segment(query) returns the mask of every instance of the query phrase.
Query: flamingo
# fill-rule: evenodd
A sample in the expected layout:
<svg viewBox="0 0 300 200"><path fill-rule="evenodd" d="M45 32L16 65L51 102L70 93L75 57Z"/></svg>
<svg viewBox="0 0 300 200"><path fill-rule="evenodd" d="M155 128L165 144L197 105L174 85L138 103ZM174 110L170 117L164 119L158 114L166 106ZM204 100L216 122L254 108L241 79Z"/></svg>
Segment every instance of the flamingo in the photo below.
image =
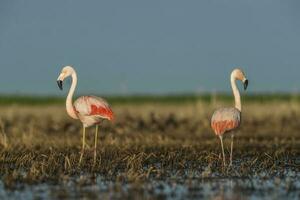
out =
<svg viewBox="0 0 300 200"><path fill-rule="evenodd" d="M240 93L236 84L236 80L239 80L243 82L244 86L244 90L246 90L248 86L248 80L245 76L244 72L240 69L234 69L231 74L230 81L231 79L231 85L233 93L235 100L235 107L217 109L213 114L211 121L211 126L215 133L219 138L221 142L223 161L224 166L226 166L224 149L223 142L223 135L226 133L230 132L231 134L231 141L230 162L230 166L232 166L233 141L234 137L234 130L235 130L240 126L241 122L241 114L242 110Z"/></svg>
<svg viewBox="0 0 300 200"><path fill-rule="evenodd" d="M77 99L73 104L72 100L77 83L77 76L76 72L74 68L70 66L64 66L57 80L58 87L62 90L63 88L63 80L70 76L72 77L72 83L68 94L66 100L66 109L67 113L71 118L80 120L83 126L82 145L81 153L79 163L80 164L82 160L86 144L85 139L86 128L95 125L96 127L95 133L94 148L94 158L93 162L95 165L97 153L97 143L98 127L100 123L104 120L109 120L109 121L113 120L114 116L113 112L110 107L108 103L103 99L99 97L93 96L82 96Z"/></svg>

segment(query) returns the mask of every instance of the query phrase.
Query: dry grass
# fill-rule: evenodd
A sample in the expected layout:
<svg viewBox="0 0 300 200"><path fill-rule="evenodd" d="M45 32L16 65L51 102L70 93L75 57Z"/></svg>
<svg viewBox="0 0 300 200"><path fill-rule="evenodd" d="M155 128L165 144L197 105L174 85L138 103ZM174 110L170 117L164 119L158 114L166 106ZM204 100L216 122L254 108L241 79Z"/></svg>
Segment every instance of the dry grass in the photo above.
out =
<svg viewBox="0 0 300 200"><path fill-rule="evenodd" d="M116 116L116 121L112 124L105 121L100 130L99 146L96 166L93 166L93 155L91 151L87 151L82 165L78 166L79 154L81 143L81 125L79 121L74 121L67 116L63 106L9 106L1 107L0 134L0 174L6 186L13 187L20 182L33 183L45 181L65 181L76 175L86 174L92 177L99 175L108 180L125 181L133 181L153 179L178 178L209 178L218 176L247 177L265 174L265 176L284 175L290 170L299 172L300 164L300 104L291 102L271 103L267 104L249 103L244 106L242 127L237 134L234 155L234 167L223 169L221 163L219 140L211 131L209 120L214 107L225 105L221 102L209 103L198 102L187 104L161 104L117 105L113 106ZM91 127L88 131L88 137L91 146L95 130ZM229 138L225 145L229 148Z"/></svg>

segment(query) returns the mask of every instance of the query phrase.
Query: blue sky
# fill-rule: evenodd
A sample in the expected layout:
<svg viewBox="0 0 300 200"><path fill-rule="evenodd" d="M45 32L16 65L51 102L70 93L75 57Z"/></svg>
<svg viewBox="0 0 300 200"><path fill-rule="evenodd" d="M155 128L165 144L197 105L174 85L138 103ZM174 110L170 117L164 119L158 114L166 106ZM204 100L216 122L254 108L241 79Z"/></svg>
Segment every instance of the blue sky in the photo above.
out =
<svg viewBox="0 0 300 200"><path fill-rule="evenodd" d="M278 91L295 92L300 90L300 1L294 0L191 0L187 1L169 0L134 1L130 0L85 0L1 0L0 7L0 93L54 95L61 95L55 82L62 66L73 65L77 70L79 79L78 93L83 94L93 93L97 94L172 93L214 91L230 91L229 73L235 66L242 66L250 81L249 92L274 92Z"/></svg>

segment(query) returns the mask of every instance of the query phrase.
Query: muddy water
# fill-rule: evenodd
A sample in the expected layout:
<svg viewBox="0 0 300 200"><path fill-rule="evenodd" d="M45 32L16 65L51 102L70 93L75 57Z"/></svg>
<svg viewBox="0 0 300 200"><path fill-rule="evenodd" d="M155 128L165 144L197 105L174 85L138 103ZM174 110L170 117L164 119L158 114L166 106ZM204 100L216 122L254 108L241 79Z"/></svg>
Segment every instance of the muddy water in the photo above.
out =
<svg viewBox="0 0 300 200"><path fill-rule="evenodd" d="M287 177L261 178L244 179L226 178L192 179L186 180L177 179L159 180L154 180L141 183L115 183L111 181L107 181L99 177L91 181L89 177L82 176L77 178L73 178L57 185L53 184L44 183L36 185L19 185L13 189L7 189L1 181L0 186L0 199L251 199L255 200L266 199L300 199L300 173L289 172Z"/></svg>

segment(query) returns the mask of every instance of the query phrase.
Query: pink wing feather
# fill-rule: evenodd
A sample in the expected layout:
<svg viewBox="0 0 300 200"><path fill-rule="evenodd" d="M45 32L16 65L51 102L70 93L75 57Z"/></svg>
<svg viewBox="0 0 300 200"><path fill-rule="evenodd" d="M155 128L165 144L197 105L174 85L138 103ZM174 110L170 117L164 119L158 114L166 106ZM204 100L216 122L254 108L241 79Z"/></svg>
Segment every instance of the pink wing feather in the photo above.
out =
<svg viewBox="0 0 300 200"><path fill-rule="evenodd" d="M227 132L231 131L239 127L241 120L241 112L235 108L223 108L216 110L213 115L211 121L211 126L214 131L216 135L222 135Z"/></svg>
<svg viewBox="0 0 300 200"><path fill-rule="evenodd" d="M74 107L76 112L81 115L86 116L98 116L109 120L113 120L114 116L113 112L110 107L108 103L103 99L99 97L93 96L83 96L79 98L74 102Z"/></svg>

